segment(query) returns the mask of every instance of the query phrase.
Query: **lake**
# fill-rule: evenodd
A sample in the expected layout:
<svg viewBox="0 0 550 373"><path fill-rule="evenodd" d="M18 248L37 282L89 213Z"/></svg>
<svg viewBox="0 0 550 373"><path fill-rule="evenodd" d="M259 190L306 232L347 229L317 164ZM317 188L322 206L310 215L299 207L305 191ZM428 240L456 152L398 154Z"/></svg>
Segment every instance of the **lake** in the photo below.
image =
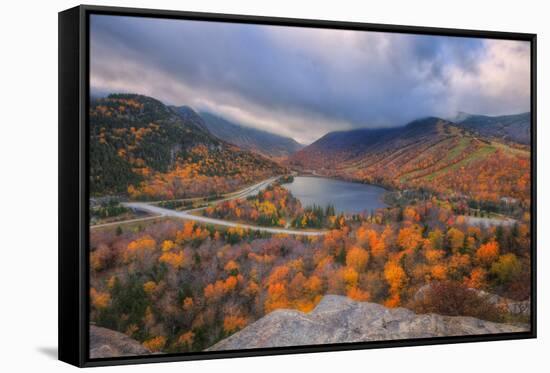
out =
<svg viewBox="0 0 550 373"><path fill-rule="evenodd" d="M381 199L386 190L377 186L318 177L311 177L299 176L294 178L294 181L289 184L285 184L284 187L291 191L294 196L300 200L303 206L311 206L315 204L325 207L329 204L333 204L337 212L350 213L359 213L365 211L369 212L378 208L383 208L387 206Z"/></svg>

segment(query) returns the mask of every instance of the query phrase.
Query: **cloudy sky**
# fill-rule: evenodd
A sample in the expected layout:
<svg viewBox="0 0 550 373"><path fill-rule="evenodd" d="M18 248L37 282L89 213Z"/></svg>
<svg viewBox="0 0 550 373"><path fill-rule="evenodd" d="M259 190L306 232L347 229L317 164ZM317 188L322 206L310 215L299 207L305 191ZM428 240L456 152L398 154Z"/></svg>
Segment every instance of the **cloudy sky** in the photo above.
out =
<svg viewBox="0 0 550 373"><path fill-rule="evenodd" d="M530 54L528 42L304 28L93 15L91 19L91 91L95 96L115 92L128 92L150 95L170 105L188 105L196 109L214 112L236 122L292 137L303 143L309 143L330 131L355 128L401 126L414 119L427 116L452 117L459 111L490 115L500 115L528 111L530 100Z"/></svg>

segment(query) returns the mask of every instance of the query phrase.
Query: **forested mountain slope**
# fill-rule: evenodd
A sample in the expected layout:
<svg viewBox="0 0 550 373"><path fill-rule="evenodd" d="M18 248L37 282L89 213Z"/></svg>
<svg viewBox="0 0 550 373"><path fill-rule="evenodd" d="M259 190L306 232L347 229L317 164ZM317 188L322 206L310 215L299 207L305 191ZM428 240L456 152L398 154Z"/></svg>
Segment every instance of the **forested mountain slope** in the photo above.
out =
<svg viewBox="0 0 550 373"><path fill-rule="evenodd" d="M259 153L266 156L278 158L288 156L303 148L303 146L291 138L253 128L240 125L214 114L206 112L201 112L200 114L209 130L217 137L245 149Z"/></svg>
<svg viewBox="0 0 550 373"><path fill-rule="evenodd" d="M245 185L282 172L282 168L268 159L220 140L211 134L201 122L200 116L188 108L185 110L168 107L154 98L132 94L112 94L107 97L93 100L90 106L90 190L92 195L97 196L111 194L128 194L131 198L144 199L163 199L191 197L231 191Z"/></svg>
<svg viewBox="0 0 550 373"><path fill-rule="evenodd" d="M483 136L507 141L516 142L523 144L530 144L531 140L530 138L531 134L530 128L531 120L531 114L528 112L520 114L499 116L474 115L462 113L456 122L461 126L476 132Z"/></svg>
<svg viewBox="0 0 550 373"><path fill-rule="evenodd" d="M481 137L474 132L442 119L432 117L414 121L403 127L384 129L361 129L330 133L293 155L289 161L289 165L297 170L312 171L319 175L334 176L398 188L421 187L451 194L466 194L476 199L495 200L504 197L512 197L527 201L530 193L530 155L528 150L519 145L508 144Z"/></svg>

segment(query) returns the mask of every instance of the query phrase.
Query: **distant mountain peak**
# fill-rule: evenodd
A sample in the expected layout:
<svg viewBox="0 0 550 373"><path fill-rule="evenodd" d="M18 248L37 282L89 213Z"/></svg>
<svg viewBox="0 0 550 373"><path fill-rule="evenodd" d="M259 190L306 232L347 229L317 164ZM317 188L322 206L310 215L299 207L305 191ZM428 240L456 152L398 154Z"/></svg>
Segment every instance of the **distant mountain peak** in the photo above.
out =
<svg viewBox="0 0 550 373"><path fill-rule="evenodd" d="M530 144L531 130L531 116L530 112L516 114L496 116L470 114L455 122L460 126L469 130L477 132L480 136L525 144Z"/></svg>
<svg viewBox="0 0 550 373"><path fill-rule="evenodd" d="M447 124L449 122L445 120L438 117L429 116L429 117L422 118L414 120L408 123L405 127L406 128L423 127L431 127L441 123Z"/></svg>
<svg viewBox="0 0 550 373"><path fill-rule="evenodd" d="M184 120L191 123L199 129L205 132L210 132L204 122L204 120L192 107L185 105L180 106L172 106L171 108Z"/></svg>
<svg viewBox="0 0 550 373"><path fill-rule="evenodd" d="M259 153L265 156L278 158L288 156L303 148L303 145L295 141L294 139L256 128L246 126L239 123L233 122L217 114L204 111L199 113L204 121L205 125L212 134L223 140L233 144L241 148Z"/></svg>
<svg viewBox="0 0 550 373"><path fill-rule="evenodd" d="M469 118L473 116L473 114L461 111L458 111L455 115L447 119L450 121L456 123L460 123Z"/></svg>

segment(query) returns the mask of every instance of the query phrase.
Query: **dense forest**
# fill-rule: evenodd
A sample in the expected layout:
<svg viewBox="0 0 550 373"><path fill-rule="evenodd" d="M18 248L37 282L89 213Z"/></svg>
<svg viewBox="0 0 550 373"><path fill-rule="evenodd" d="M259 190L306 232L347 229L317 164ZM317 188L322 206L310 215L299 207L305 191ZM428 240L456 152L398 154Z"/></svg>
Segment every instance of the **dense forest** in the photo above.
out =
<svg viewBox="0 0 550 373"><path fill-rule="evenodd" d="M356 300L378 302L390 307L404 306L422 312L462 315L503 322L527 321L520 316L514 316L467 289L478 289L516 300L528 300L530 293L530 218L527 214L513 226L479 227L468 225L464 217L457 217L449 203L433 199L408 206L376 211L374 215L356 216L322 237L301 237L282 235L268 235L237 228L223 229L175 220L129 225L119 229L92 231L91 278L92 321L99 325L121 331L141 341L152 350L168 352L195 351L203 349L277 308L295 308L306 312L312 309L324 294L342 294ZM425 284L432 284L432 294L419 301L414 296Z"/></svg>
<svg viewBox="0 0 550 373"><path fill-rule="evenodd" d="M530 151L528 145L482 137L479 133L437 118L422 119L399 129L358 130L330 133L283 161L268 158L215 137L194 110L188 107L169 107L151 97L129 94L115 94L92 100L90 112L90 157L91 219L108 224L90 231L91 323L127 334L152 351L171 352L201 351L276 309L291 308L309 313L325 294L341 294L358 301L376 302L389 307L405 307L420 313L463 315L499 322L522 323L530 321L526 313L511 313L504 303L493 300L529 301L531 272ZM304 206L284 185L301 172L387 187L384 199L388 207L358 214L337 213L334 206ZM164 217L136 220L135 211L118 202L138 200L185 213L227 222L285 229L303 230L319 236L275 234L240 228L195 223L196 216L186 215L185 220ZM250 194L245 189L272 177L277 180ZM491 224L478 224L476 219L487 219Z"/></svg>

